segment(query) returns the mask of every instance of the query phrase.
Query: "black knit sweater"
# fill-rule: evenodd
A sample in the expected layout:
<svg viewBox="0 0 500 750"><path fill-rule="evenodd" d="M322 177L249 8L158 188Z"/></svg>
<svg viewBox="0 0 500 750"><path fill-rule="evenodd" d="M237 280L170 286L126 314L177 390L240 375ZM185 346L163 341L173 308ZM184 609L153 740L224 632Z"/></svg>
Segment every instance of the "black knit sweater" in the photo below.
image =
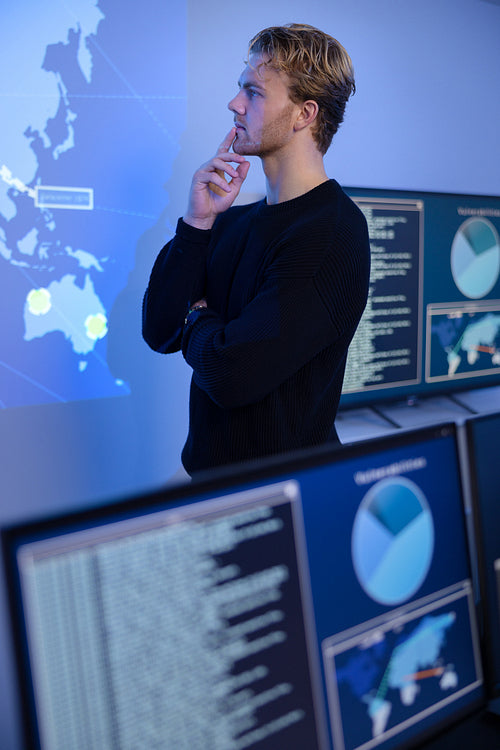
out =
<svg viewBox="0 0 500 750"><path fill-rule="evenodd" d="M143 336L154 350L166 353L181 349L192 370L189 434L181 457L188 473L215 466L309 446L337 439L334 423L340 397L347 350L366 303L369 278L369 243L365 217L333 179L300 197L272 206L264 201L244 206L233 207L218 217L211 231L198 230L179 220L175 237L162 249L154 265L143 305ZM187 324L183 323L189 306L204 296L208 309L190 315Z"/></svg>

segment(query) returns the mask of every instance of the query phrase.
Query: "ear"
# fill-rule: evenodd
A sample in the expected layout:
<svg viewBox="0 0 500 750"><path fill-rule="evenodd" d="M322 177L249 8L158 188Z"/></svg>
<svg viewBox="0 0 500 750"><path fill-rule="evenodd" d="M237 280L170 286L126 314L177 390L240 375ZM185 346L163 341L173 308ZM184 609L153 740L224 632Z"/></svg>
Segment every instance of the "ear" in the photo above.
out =
<svg viewBox="0 0 500 750"><path fill-rule="evenodd" d="M294 130L301 130L309 126L313 123L317 116L319 109L317 102L313 100L308 100L301 104L300 109L295 122Z"/></svg>

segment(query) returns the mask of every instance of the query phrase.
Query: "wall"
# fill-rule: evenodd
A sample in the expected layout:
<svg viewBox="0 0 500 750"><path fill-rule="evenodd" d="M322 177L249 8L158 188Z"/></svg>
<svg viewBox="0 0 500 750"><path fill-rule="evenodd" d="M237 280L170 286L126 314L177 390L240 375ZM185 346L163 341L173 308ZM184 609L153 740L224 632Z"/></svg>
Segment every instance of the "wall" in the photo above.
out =
<svg viewBox="0 0 500 750"><path fill-rule="evenodd" d="M346 185L500 194L500 150L497 142L500 5L485 0L422 0L419 4L390 2L390 0L259 0L251 6L236 6L226 0L188 0L187 5L148 0L139 5L134 0L71 0L64 7L52 0L41 5L27 0L4 12L4 40L0 54L0 303L4 312L0 368L0 524L152 489L175 476L187 427L189 372L180 356L163 357L147 350L140 337L140 302L156 252L170 236L183 209L193 170L211 155L233 122L226 105L235 92L249 38L262 27L297 20L317 25L337 37L350 52L356 69L357 92L349 104L345 122L326 158L327 172ZM20 748L17 706L4 590L0 592L0 738L6 750ZM94 209L54 208L54 199L75 200L75 193L51 195L52 205L38 208L32 193L37 185L93 188ZM245 186L245 200L262 194L265 189L258 161L254 160ZM103 338L82 338L90 310ZM51 314L59 316L49 321L43 303L49 298L45 291L28 299L29 291L50 290Z"/></svg>

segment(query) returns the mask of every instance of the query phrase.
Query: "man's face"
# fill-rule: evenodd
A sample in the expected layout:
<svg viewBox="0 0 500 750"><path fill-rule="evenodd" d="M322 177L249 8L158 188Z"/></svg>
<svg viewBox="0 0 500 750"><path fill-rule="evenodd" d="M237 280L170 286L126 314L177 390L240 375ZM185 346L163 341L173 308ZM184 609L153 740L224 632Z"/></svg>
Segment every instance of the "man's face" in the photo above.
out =
<svg viewBox="0 0 500 750"><path fill-rule="evenodd" d="M289 97L286 76L265 63L267 58L263 58L260 54L252 54L247 65L238 82L240 92L229 102L228 107L234 114L236 133L233 149L237 154L265 157L280 151L288 144L293 133L293 124L295 115L298 109Z"/></svg>

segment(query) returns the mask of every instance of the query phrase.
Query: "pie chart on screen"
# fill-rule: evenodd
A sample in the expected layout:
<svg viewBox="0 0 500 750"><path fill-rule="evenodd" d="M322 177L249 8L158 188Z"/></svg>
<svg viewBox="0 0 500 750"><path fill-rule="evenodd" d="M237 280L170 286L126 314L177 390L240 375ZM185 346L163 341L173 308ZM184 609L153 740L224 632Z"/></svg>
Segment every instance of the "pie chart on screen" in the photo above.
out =
<svg viewBox="0 0 500 750"><path fill-rule="evenodd" d="M473 299L482 298L492 290L498 280L500 269L500 239L494 226L488 219L475 217L466 220L459 228L454 237L451 250L451 268L454 281L459 290L467 297Z"/></svg>
<svg viewBox="0 0 500 750"><path fill-rule="evenodd" d="M371 488L364 497L356 514L352 535L352 556L354 568L359 582L366 594L379 603L393 605L405 602L416 593L426 578L434 553L434 524L426 497L417 485L403 476L381 480Z"/></svg>

